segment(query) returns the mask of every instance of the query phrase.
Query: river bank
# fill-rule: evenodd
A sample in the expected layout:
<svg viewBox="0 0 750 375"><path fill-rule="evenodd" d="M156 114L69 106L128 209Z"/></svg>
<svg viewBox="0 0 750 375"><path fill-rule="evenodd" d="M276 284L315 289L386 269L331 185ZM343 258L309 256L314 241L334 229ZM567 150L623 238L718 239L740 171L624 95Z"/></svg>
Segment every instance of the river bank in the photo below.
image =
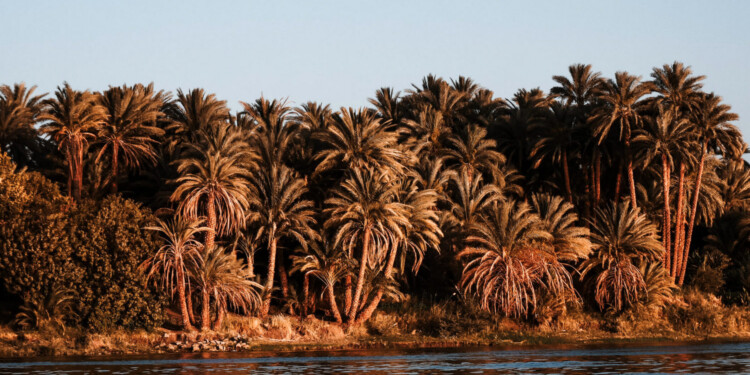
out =
<svg viewBox="0 0 750 375"><path fill-rule="evenodd" d="M394 348L444 348L474 346L518 347L543 345L653 343L693 343L711 341L750 341L750 310L743 307L727 307L711 295L689 294L681 297L663 310L633 309L617 316L576 310L570 310L550 321L522 321L494 316L463 305L450 303L436 304L409 303L385 308L364 325L349 328L312 316L273 315L264 319L230 315L222 332L185 332L161 328L150 332L117 330L107 333L94 333L70 328L65 330L17 331L7 326L0 327L0 358L16 358L42 356L83 356L234 351L266 351L273 352Z"/></svg>

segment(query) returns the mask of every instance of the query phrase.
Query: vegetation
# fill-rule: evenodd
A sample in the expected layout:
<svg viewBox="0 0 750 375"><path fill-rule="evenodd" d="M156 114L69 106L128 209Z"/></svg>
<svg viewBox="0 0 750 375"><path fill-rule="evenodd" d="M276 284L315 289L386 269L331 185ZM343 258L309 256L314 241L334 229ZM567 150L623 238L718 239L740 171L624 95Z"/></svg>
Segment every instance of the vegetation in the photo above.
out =
<svg viewBox="0 0 750 375"><path fill-rule="evenodd" d="M550 94L538 89L521 89L506 100L464 76L450 82L430 75L403 93L382 87L370 101L372 108L340 108L309 102L293 109L287 102L262 98L242 104L242 111L233 114L225 102L200 89L177 91L175 97L150 85L114 86L102 92L78 91L66 83L47 99L22 83L0 88L0 292L7 301L0 312L18 328L69 327L98 331L179 325L186 330L223 330L229 315L276 319L277 314L312 316L355 330L367 324L383 308L397 312L400 301L430 301L429 306L470 307L492 318L542 325L566 321L569 310L625 319L646 309L675 318L694 293L713 293L726 304L742 306L750 302L750 166L741 158L747 147L733 122L739 118L718 95L702 91L703 76L694 75L689 67L677 62L655 68L648 80L622 71L607 80L588 65L572 65L568 77L556 76Z"/></svg>

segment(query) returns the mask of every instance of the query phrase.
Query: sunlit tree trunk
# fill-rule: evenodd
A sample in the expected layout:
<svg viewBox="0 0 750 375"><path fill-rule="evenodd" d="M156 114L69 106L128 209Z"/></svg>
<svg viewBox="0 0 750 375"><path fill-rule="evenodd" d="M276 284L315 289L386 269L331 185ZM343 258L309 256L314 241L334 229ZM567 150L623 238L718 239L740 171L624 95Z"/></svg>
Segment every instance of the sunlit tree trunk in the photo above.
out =
<svg viewBox="0 0 750 375"><path fill-rule="evenodd" d="M569 202L573 202L571 187L569 171L568 160L568 155L567 151L563 151L563 168L565 183L566 192L567 196Z"/></svg>
<svg viewBox="0 0 750 375"><path fill-rule="evenodd" d="M677 272L677 266L681 265L681 247L684 240L684 191L685 164L681 162L679 169L677 203L675 225L675 232L673 244L673 249L670 249L673 259L670 270L670 276L674 282Z"/></svg>
<svg viewBox="0 0 750 375"><path fill-rule="evenodd" d="M182 321L183 329L188 330L194 329L193 328L190 321L188 309L186 301L186 296L184 276L182 269L177 268L177 274L178 282L177 280L178 296Z"/></svg>
<svg viewBox="0 0 750 375"><path fill-rule="evenodd" d="M350 274L347 274L345 278L345 294L344 309L344 313L348 316L349 312L351 308L352 300L352 289L353 287L352 282L352 278Z"/></svg>
<svg viewBox="0 0 750 375"><path fill-rule="evenodd" d="M202 300L202 304L201 309L202 307L201 324L201 330L210 330L210 294L206 287L204 286L201 291Z"/></svg>
<svg viewBox="0 0 750 375"><path fill-rule="evenodd" d="M119 150L117 144L113 143L112 147L113 151L112 158L111 184L111 193L116 194L118 190L117 180L118 176L118 157Z"/></svg>
<svg viewBox="0 0 750 375"><path fill-rule="evenodd" d="M364 286L369 255L370 235L370 225L366 223L363 238L363 248L360 262L360 266L356 288L354 293L353 300L348 316L350 322L354 322L357 314L360 303L360 300Z"/></svg>
<svg viewBox="0 0 750 375"><path fill-rule="evenodd" d="M372 300L364 308L361 313L359 317L356 319L355 324L360 324L368 320L376 310L381 300L384 293L383 289L379 288ZM389 280L392 278L392 274L397 254L397 246L394 246L391 250L387 264L384 273L385 278Z"/></svg>
<svg viewBox="0 0 750 375"><path fill-rule="evenodd" d="M339 324L343 322L342 317L340 313L336 302L333 284L328 283L327 288L327 292L328 298L330 305L331 310L335 320Z"/></svg>
<svg viewBox="0 0 750 375"><path fill-rule="evenodd" d="M693 230L694 229L700 192L705 159L707 149L707 145L704 139L701 145L701 157L699 162L692 202L690 215L690 219L687 225L687 234L685 238L685 244L682 250L682 261L679 277L678 285L680 286L683 284L685 275L690 248Z"/></svg>
<svg viewBox="0 0 750 375"><path fill-rule="evenodd" d="M618 172L616 176L615 187L614 200L615 204L618 204L620 197L621 191L622 171L622 167L621 163L618 167Z"/></svg>
<svg viewBox="0 0 750 375"><path fill-rule="evenodd" d="M671 241L671 221L670 198L670 170L667 155L662 153L662 166L663 200L663 231L662 238L665 251L664 258L664 264L666 269L670 269L670 263L672 260L670 255Z"/></svg>
<svg viewBox="0 0 750 375"><path fill-rule="evenodd" d="M637 202L635 184L634 178L633 163L630 147L630 141L628 138L626 141L626 146L627 152L626 150L627 158L627 170L629 185L631 202L631 206L636 209L637 205Z"/></svg>
<svg viewBox="0 0 750 375"><path fill-rule="evenodd" d="M225 318L227 313L225 308L223 307L218 307L217 305L217 317L214 323L213 327L214 331L220 331L223 325L223 322Z"/></svg>
<svg viewBox="0 0 750 375"><path fill-rule="evenodd" d="M264 298L260 312L261 317L267 316L270 308L271 294L273 289L275 268L276 256L276 251L275 224L274 224L269 234L269 255L267 275L264 293Z"/></svg>
<svg viewBox="0 0 750 375"><path fill-rule="evenodd" d="M308 315L309 311L309 286L310 282L309 278L309 274L305 273L303 277L303 299L301 309L301 316L304 317Z"/></svg>
<svg viewBox="0 0 750 375"><path fill-rule="evenodd" d="M205 242L206 252L214 246L217 227L217 221L215 209L215 203L213 195L209 194L208 196L206 210L207 208L207 217L208 219L207 226L211 230L206 231L205 238Z"/></svg>

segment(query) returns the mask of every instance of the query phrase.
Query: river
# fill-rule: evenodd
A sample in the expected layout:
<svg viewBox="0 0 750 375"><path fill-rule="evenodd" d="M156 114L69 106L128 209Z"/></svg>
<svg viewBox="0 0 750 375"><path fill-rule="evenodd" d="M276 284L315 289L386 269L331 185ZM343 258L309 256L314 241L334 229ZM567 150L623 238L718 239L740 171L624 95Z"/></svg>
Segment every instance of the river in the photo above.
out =
<svg viewBox="0 0 750 375"><path fill-rule="evenodd" d="M479 374L510 373L556 373L589 374L624 373L750 373L750 343L716 343L718 344L661 345L579 346L569 347L509 348L505 349L485 348L384 350L283 353L204 353L193 355L176 355L43 359L0 362L0 374L334 374L355 373L378 374L468 373Z"/></svg>

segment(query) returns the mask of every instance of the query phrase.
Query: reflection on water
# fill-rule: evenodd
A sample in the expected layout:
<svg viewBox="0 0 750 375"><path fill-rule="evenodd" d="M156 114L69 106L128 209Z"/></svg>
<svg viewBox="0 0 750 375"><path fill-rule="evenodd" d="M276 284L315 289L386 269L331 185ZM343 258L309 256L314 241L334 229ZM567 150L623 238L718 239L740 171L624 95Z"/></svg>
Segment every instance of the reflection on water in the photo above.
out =
<svg viewBox="0 0 750 375"><path fill-rule="evenodd" d="M492 348L425 350L383 350L286 353L271 357L253 353L206 353L198 355L165 355L146 357L120 357L58 361L0 362L0 374L77 374L81 373L122 374L260 374L274 373L295 374L329 374L352 373L387 374L454 373L579 373L583 374L635 372L648 373L680 372L743 373L750 372L750 343L732 343L727 344L609 347L596 347L517 349L499 350Z"/></svg>

